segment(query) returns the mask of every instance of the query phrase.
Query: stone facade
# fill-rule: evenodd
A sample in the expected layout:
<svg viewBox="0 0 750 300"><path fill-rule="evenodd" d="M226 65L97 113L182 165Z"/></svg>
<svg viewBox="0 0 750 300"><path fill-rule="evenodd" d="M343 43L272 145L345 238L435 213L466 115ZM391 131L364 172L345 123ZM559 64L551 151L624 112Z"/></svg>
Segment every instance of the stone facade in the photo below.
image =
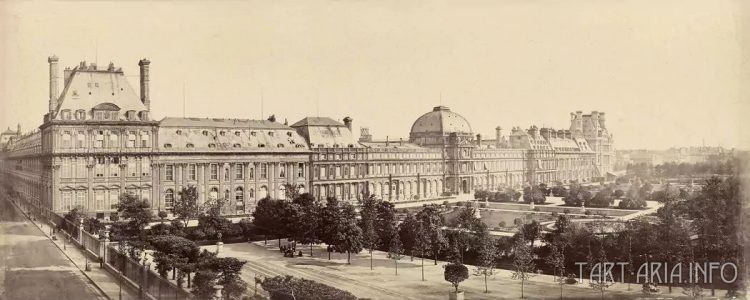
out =
<svg viewBox="0 0 750 300"><path fill-rule="evenodd" d="M50 66L50 88L49 111L39 129L27 134L16 133L0 155L0 173L19 191L24 202L44 213L53 212L61 213L80 206L86 213L107 219L122 193L131 193L148 200L154 211L169 211L182 187L196 186L201 203L216 199L226 199L225 214L247 214L262 197L284 198L289 184L320 199L331 197L353 201L369 193L393 202L432 199L483 189L519 188L526 184L596 180L612 169L612 139L604 125L604 113L573 114L570 130L537 129L536 125L525 131L515 127L507 138L497 126L495 140L483 140L480 135L474 135L468 120L446 107L440 106L417 118L406 141L374 140L368 129L363 129L359 141L354 137L351 118L345 117L342 123L327 117L307 117L290 126L279 123L272 117L266 120L187 118L165 118L159 121L151 120L149 84L150 60L139 60L139 93L130 86L122 70L111 64L105 69L83 62L74 68L66 68L62 79L63 89L59 90L58 59L53 56L48 59Z"/></svg>

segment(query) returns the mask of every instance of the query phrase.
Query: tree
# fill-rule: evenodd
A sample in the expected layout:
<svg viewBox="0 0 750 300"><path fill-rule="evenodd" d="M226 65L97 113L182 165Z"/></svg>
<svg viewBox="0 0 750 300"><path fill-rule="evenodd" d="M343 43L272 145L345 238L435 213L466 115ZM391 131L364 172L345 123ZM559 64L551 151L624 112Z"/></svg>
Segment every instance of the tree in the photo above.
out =
<svg viewBox="0 0 750 300"><path fill-rule="evenodd" d="M348 203L344 203L341 208L341 217L337 224L337 233L334 238L332 244L334 251L341 253L347 252L347 263L351 264L351 253L359 253L363 248L363 236L362 231L357 225L356 220L357 214L354 206Z"/></svg>
<svg viewBox="0 0 750 300"><path fill-rule="evenodd" d="M426 235L428 241L430 242L428 250L434 256L434 264L437 265L437 257L441 250L448 244L442 230L443 224L443 220L436 205L426 205L416 216L418 220L422 223L422 234Z"/></svg>
<svg viewBox="0 0 750 300"><path fill-rule="evenodd" d="M392 242L391 240L394 236L399 238L398 221L396 215L396 211L393 203L385 201L377 201L377 216L375 220L375 228L377 236L379 248L384 249L388 248Z"/></svg>
<svg viewBox="0 0 750 300"><path fill-rule="evenodd" d="M253 225L259 229L264 235L264 244L267 244L267 236L270 234L275 234L279 233L278 219L280 214L278 201L270 199L269 197L264 197L258 201L258 203L252 214L253 218ZM279 241L279 247L280 245L280 239Z"/></svg>
<svg viewBox="0 0 750 300"><path fill-rule="evenodd" d="M195 277L193 283L193 288L192 293L196 295L200 299L212 299L214 294L214 290L213 286L217 285L218 274L214 272L204 270L200 270L196 272Z"/></svg>
<svg viewBox="0 0 750 300"><path fill-rule="evenodd" d="M489 293L487 281L488 277L493 275L497 257L497 250L495 247L495 242L489 234L489 232L485 231L479 237L479 246L477 250L477 256L476 269L474 275L477 276L483 276L485 285L485 293Z"/></svg>
<svg viewBox="0 0 750 300"><path fill-rule="evenodd" d="M563 286L565 283L566 276L565 273L565 265L564 242L557 240L551 245L551 251L546 260L547 264L553 267L553 274L558 282L560 289L560 299L563 299Z"/></svg>
<svg viewBox="0 0 750 300"><path fill-rule="evenodd" d="M293 200L294 204L299 206L299 212L296 229L297 232L296 239L300 243L309 245L310 252L310 256L313 256L312 248L313 244L320 243L321 239L319 235L321 223L321 212L322 208L319 201L309 193L298 194Z"/></svg>
<svg viewBox="0 0 750 300"><path fill-rule="evenodd" d="M215 283L221 285L224 287L223 291L227 298L231 299L238 298L242 295L247 288L247 284L240 278L239 273L246 262L232 257L224 257L206 256L198 265L199 269L208 271L216 276ZM196 281L198 276L196 273Z"/></svg>
<svg viewBox="0 0 750 300"><path fill-rule="evenodd" d="M145 240L145 228L152 219L152 214L149 203L145 200L141 200L136 196L130 193L123 193L120 197L120 202L116 205L118 214L125 220L125 223L118 223L118 226L115 226L115 233L122 239L134 239Z"/></svg>
<svg viewBox="0 0 750 300"><path fill-rule="evenodd" d="M523 190L523 199L525 203L530 203L532 202L536 204L544 204L546 200L546 198L545 194L539 186L534 186L532 187L525 187Z"/></svg>
<svg viewBox="0 0 750 300"><path fill-rule="evenodd" d="M329 245L328 258L330 261L331 257L331 252L334 244L338 242L338 237L340 233L341 226L339 224L342 220L342 212L337 199L330 196L327 200L326 206L322 208L321 215L321 224L318 235L321 239L321 241Z"/></svg>
<svg viewBox="0 0 750 300"><path fill-rule="evenodd" d="M393 234L395 235L390 238L389 254L389 256L394 262L395 270L395 274L398 275L398 261L402 258L403 250L401 242L397 232L394 231Z"/></svg>
<svg viewBox="0 0 750 300"><path fill-rule="evenodd" d="M451 283L454 288L456 293L460 292L458 289L460 283L465 280L469 278L468 269L466 266L459 262L453 262L445 265L444 276L445 280Z"/></svg>
<svg viewBox="0 0 750 300"><path fill-rule="evenodd" d="M599 243L601 244L598 255L594 256L590 255L587 266L598 269L598 280L594 281L590 280L589 284L592 289L599 291L602 299L604 299L603 296L605 290L611 286L614 285L614 281L607 281L604 264L608 262L604 248L603 243Z"/></svg>
<svg viewBox="0 0 750 300"><path fill-rule="evenodd" d="M175 272L179 266L183 266L187 264L193 264L198 262L200 255L200 249L196 243L190 240L181 237L169 235L164 235L151 238L149 242L154 251L154 260L159 274L165 277L167 270L173 270L173 280L175 277ZM190 276L188 271L188 278Z"/></svg>
<svg viewBox="0 0 750 300"><path fill-rule="evenodd" d="M513 248L514 255L513 264L512 279L520 280L521 284L521 298L524 298L524 282L534 276L535 265L531 247L527 244L522 230L521 235L517 238Z"/></svg>
<svg viewBox="0 0 750 300"><path fill-rule="evenodd" d="M533 250L534 243L536 239L540 237L541 231L540 224L535 220L531 220L533 222L522 225L521 230L519 230L523 232L519 236L525 239L531 243L531 247Z"/></svg>
<svg viewBox="0 0 750 300"><path fill-rule="evenodd" d="M370 255L370 269L373 270L373 262L372 253L377 242L377 237L375 229L375 222L377 211L377 199L372 195L363 199L361 204L359 226L362 233L362 244L368 251Z"/></svg>
<svg viewBox="0 0 750 300"><path fill-rule="evenodd" d="M407 213L407 214L402 223L399 225L398 230L400 241L402 245L404 253L408 253L413 261L414 252L416 247L416 241L418 237L419 233L419 223L412 213Z"/></svg>
<svg viewBox="0 0 750 300"><path fill-rule="evenodd" d="M421 277L423 282L425 280L424 273L424 260L425 256L429 253L431 242L428 236L429 232L424 223L420 221L417 221L415 235L414 244L414 248L419 254L421 262Z"/></svg>
<svg viewBox="0 0 750 300"><path fill-rule="evenodd" d="M184 223L184 227L187 227L189 220L198 218L204 210L198 205L198 196L196 186L190 186L186 188L184 186L178 193L179 197L174 200L172 211L175 216Z"/></svg>
<svg viewBox="0 0 750 300"><path fill-rule="evenodd" d="M219 239L219 235L227 232L231 225L231 221L224 217L221 212L224 200L218 199L217 200L207 203L208 210L200 215L198 218L198 225L196 230L204 233L206 238L211 239Z"/></svg>

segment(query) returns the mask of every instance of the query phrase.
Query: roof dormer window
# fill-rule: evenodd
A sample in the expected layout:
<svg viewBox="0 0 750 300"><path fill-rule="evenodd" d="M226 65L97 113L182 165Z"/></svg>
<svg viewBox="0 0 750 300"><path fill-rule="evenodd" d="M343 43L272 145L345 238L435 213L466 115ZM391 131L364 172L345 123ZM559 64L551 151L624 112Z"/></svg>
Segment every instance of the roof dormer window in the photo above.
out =
<svg viewBox="0 0 750 300"><path fill-rule="evenodd" d="M209 134L210 133L206 130L203 130L202 133L204 136L208 136Z"/></svg>
<svg viewBox="0 0 750 300"><path fill-rule="evenodd" d="M240 136L241 134L241 132L240 131L236 131L233 133L237 136Z"/></svg>
<svg viewBox="0 0 750 300"><path fill-rule="evenodd" d="M168 143L166 143L165 145L164 143L164 148L172 148L172 144Z"/></svg>
<svg viewBox="0 0 750 300"><path fill-rule="evenodd" d="M264 148L265 146L265 144L261 143L259 143L258 146L260 148Z"/></svg>
<svg viewBox="0 0 750 300"><path fill-rule="evenodd" d="M216 144L214 143L209 143L208 146L210 148L215 148L216 146Z"/></svg>
<svg viewBox="0 0 750 300"><path fill-rule="evenodd" d="M223 131L220 131L220 135L223 136L225 136L225 131L221 130Z"/></svg>
<svg viewBox="0 0 750 300"><path fill-rule="evenodd" d="M250 132L251 136L256 136L256 132L254 131L252 131Z"/></svg>
<svg viewBox="0 0 750 300"><path fill-rule="evenodd" d="M182 130L178 129L177 131L176 129L176 134L179 135L183 134L182 133Z"/></svg>
<svg viewBox="0 0 750 300"><path fill-rule="evenodd" d="M269 136L274 136L274 132L270 131L268 133Z"/></svg>
<svg viewBox="0 0 750 300"><path fill-rule="evenodd" d="M237 143L236 143L232 146L235 148L241 148L241 144Z"/></svg>
<svg viewBox="0 0 750 300"><path fill-rule="evenodd" d="M280 148L284 148L284 144L280 143L276 145L278 146L276 147Z"/></svg>
<svg viewBox="0 0 750 300"><path fill-rule="evenodd" d="M292 132L287 132L287 136L292 137L293 136Z"/></svg>
<svg viewBox="0 0 750 300"><path fill-rule="evenodd" d="M187 143L186 146L186 148L194 148L194 144L190 143Z"/></svg>

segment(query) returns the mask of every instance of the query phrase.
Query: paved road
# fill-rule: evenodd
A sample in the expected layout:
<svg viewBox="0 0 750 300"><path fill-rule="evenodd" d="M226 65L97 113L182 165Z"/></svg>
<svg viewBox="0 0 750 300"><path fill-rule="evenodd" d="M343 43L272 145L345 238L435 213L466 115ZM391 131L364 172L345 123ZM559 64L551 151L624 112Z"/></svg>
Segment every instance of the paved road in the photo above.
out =
<svg viewBox="0 0 750 300"><path fill-rule="evenodd" d="M32 224L7 200L0 198L0 300L67 299L105 299L97 289L91 285L75 266Z"/></svg>

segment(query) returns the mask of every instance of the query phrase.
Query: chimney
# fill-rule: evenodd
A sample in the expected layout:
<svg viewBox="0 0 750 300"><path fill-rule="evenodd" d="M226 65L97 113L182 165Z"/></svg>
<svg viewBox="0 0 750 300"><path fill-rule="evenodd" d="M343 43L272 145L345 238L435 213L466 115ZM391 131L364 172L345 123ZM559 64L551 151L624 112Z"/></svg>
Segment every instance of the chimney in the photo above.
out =
<svg viewBox="0 0 750 300"><path fill-rule="evenodd" d="M351 133L352 130L352 118L351 118L347 116L343 120L346 127L348 128Z"/></svg>
<svg viewBox="0 0 750 300"><path fill-rule="evenodd" d="M399 145L402 146L403 146L403 138L400 138L399 141Z"/></svg>
<svg viewBox="0 0 750 300"><path fill-rule="evenodd" d="M384 146L388 147L389 145L389 136L386 136L386 145Z"/></svg>
<svg viewBox="0 0 750 300"><path fill-rule="evenodd" d="M21 133L21 126L19 122L17 125L17 135L20 135Z"/></svg>
<svg viewBox="0 0 750 300"><path fill-rule="evenodd" d="M150 103L149 80L150 82L149 75L149 69L150 61L145 58L139 61L140 71L140 94L142 103L145 105L147 110L150 110Z"/></svg>
<svg viewBox="0 0 750 300"><path fill-rule="evenodd" d="M496 140L495 144L496 148L500 148L501 147L502 129L500 126L498 126L495 128L496 134Z"/></svg>
<svg viewBox="0 0 750 300"><path fill-rule="evenodd" d="M481 147L482 145L482 138L481 134L477 134L476 136L477 142L477 146Z"/></svg>
<svg viewBox="0 0 750 300"><path fill-rule="evenodd" d="M64 77L63 86L66 86L69 80L72 73L72 69L70 67L66 67L64 70Z"/></svg>
<svg viewBox="0 0 750 300"><path fill-rule="evenodd" d="M528 134L534 138L536 138L538 135L538 128L535 126L531 126L528 130Z"/></svg>
<svg viewBox="0 0 750 300"><path fill-rule="evenodd" d="M50 116L56 110L58 102L59 92L58 80L59 76L58 67L58 59L55 55L51 55L53 56L48 57L49 69L49 80L50 78L49 87L49 108Z"/></svg>
<svg viewBox="0 0 750 300"><path fill-rule="evenodd" d="M606 129L605 122L605 112L600 112L599 115L599 120L600 126L601 128Z"/></svg>
<svg viewBox="0 0 750 300"><path fill-rule="evenodd" d="M569 130L565 130L564 135L564 136L566 139L570 139L572 138L571 131Z"/></svg>
<svg viewBox="0 0 750 300"><path fill-rule="evenodd" d="M545 138L546 139L550 139L550 130L547 128L543 128L539 130L541 131L540 132L541 136Z"/></svg>
<svg viewBox="0 0 750 300"><path fill-rule="evenodd" d="M359 141L362 142L370 142L372 141L372 137L369 133L369 128L365 127L361 127L360 130L360 137Z"/></svg>

